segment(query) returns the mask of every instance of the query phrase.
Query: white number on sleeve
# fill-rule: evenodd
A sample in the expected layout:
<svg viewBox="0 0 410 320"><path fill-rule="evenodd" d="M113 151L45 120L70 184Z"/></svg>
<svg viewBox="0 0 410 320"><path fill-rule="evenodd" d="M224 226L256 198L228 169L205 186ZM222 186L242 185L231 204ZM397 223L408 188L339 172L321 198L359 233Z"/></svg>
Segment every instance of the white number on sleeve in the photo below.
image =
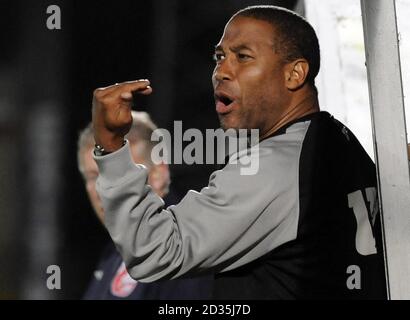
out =
<svg viewBox="0 0 410 320"><path fill-rule="evenodd" d="M360 255L369 255L377 253L376 245L372 230L368 212L362 192L359 190L352 193L348 194L348 201L349 207L353 209L357 224L356 239L356 249ZM374 223L375 217L378 210L375 188L366 188L366 196L369 203L370 201L370 206L372 223Z"/></svg>

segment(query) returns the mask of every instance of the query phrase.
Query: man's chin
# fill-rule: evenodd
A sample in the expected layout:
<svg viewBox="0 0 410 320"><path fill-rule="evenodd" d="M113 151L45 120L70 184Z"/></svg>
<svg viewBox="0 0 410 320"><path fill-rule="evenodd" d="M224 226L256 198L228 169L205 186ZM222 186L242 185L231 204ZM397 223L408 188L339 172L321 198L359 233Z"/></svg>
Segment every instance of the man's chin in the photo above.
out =
<svg viewBox="0 0 410 320"><path fill-rule="evenodd" d="M232 129L236 130L240 129L240 125L235 121L231 121L234 120L228 115L218 115L219 119L220 127L224 130Z"/></svg>

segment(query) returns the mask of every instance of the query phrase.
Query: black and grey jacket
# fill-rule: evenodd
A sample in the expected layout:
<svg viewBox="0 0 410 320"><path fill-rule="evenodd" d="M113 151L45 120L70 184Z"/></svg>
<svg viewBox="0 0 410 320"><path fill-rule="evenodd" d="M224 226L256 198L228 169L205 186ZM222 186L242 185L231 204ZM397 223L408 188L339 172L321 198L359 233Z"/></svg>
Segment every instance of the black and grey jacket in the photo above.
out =
<svg viewBox="0 0 410 320"><path fill-rule="evenodd" d="M106 225L124 260L131 276L141 281L151 281L210 272L215 273L214 298L256 299L331 298L385 298L385 285L376 188L376 176L374 164L351 132L326 112L318 112L288 124L273 135L253 147L252 157L257 157L259 170L253 175L241 175L241 161L228 162L224 168L213 173L207 186L199 192L191 191L176 205L165 208L164 203L147 184L147 170L141 165L135 165L131 158L128 144L116 152L102 157L95 157L100 170L97 188L104 204Z"/></svg>

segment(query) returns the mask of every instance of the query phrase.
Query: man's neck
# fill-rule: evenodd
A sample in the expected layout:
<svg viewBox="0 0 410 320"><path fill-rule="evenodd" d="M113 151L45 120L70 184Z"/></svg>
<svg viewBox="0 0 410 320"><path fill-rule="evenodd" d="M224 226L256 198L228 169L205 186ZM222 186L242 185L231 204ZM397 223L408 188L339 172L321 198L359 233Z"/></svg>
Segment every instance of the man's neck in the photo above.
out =
<svg viewBox="0 0 410 320"><path fill-rule="evenodd" d="M271 135L286 124L292 121L303 117L309 114L314 113L320 111L318 100L316 94L312 94L305 97L300 101L294 104L289 109L288 107L286 111L280 119L265 133L259 138L262 140L267 137Z"/></svg>

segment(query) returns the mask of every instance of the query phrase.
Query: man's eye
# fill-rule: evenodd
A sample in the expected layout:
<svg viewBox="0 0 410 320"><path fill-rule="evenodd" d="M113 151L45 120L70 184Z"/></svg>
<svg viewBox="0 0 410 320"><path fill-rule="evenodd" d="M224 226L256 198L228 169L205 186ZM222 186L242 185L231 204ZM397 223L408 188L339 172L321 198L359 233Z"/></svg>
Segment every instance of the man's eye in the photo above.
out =
<svg viewBox="0 0 410 320"><path fill-rule="evenodd" d="M224 54L220 53L214 53L213 56L213 60L217 62L223 60L225 58Z"/></svg>
<svg viewBox="0 0 410 320"><path fill-rule="evenodd" d="M243 61L246 60L250 59L252 57L246 54L240 53L237 54L238 59Z"/></svg>

